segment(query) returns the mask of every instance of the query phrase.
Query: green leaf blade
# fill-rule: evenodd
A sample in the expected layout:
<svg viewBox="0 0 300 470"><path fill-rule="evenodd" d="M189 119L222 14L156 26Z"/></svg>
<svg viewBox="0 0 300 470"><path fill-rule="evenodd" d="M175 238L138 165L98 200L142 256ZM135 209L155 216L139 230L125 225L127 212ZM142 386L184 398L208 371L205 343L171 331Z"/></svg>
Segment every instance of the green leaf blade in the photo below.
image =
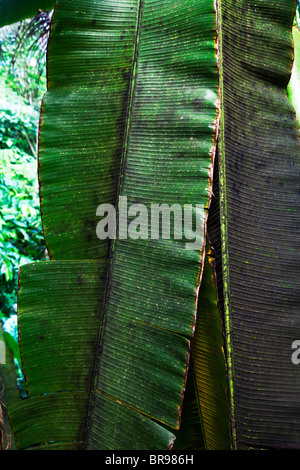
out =
<svg viewBox="0 0 300 470"><path fill-rule="evenodd" d="M223 266L219 272L224 298L223 314L225 319L229 378L231 415L234 448L299 448L300 416L298 395L299 379L297 368L291 361L291 345L299 335L297 318L299 318L299 284L293 281L299 261L299 221L300 200L299 195L299 176L300 160L299 133L294 110L287 98L286 89L290 76L293 60L291 33L296 3L292 0L274 2L264 0L244 2L234 1L220 3L219 12L220 23L221 105L221 124L219 174L220 184L219 201L222 243L218 254ZM212 245L218 238L212 237Z"/></svg>
<svg viewBox="0 0 300 470"><path fill-rule="evenodd" d="M195 384L197 392L198 404L202 424L204 444L206 450L231 450L229 418L230 414L229 409L227 391L228 386L226 372L226 361L224 353L224 345L223 331L218 304L217 293L215 283L215 271L213 254L207 243L206 257L202 281L200 289L198 302L197 323L195 335L192 341L191 354L195 372Z"/></svg>

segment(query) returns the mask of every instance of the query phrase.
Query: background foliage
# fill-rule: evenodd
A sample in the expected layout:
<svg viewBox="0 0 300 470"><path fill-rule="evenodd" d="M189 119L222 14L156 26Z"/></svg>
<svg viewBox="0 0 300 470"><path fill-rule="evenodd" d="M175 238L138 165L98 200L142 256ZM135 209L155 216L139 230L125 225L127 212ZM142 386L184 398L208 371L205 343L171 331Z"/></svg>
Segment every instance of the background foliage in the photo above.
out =
<svg viewBox="0 0 300 470"><path fill-rule="evenodd" d="M18 371L19 383L21 391L23 382L21 372L17 333L17 320L16 309L17 305L18 271L20 266L37 260L47 259L40 214L37 171L37 136L39 120L39 110L41 99L46 89L46 62L45 55L50 19L46 13L41 12L33 19L24 21L0 29L0 316L4 329L5 338L8 346L13 352Z"/></svg>

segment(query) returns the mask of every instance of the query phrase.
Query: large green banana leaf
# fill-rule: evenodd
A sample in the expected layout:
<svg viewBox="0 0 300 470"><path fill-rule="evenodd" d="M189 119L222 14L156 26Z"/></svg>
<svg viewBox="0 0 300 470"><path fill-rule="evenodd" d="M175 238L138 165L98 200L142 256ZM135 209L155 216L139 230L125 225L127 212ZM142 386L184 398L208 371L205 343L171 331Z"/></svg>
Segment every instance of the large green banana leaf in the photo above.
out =
<svg viewBox="0 0 300 470"><path fill-rule="evenodd" d="M227 348L233 447L239 449L260 448L300 448L300 405L299 394L300 382L299 367L292 362L292 343L300 337L300 288L299 277L300 255L300 157L299 132L294 109L287 98L286 89L290 76L293 58L292 37L291 33L297 0L248 0L229 0L219 2L218 8L221 109L220 122L220 138L218 143L219 165L219 187L213 188L218 200L212 206L213 215L211 221L220 220L220 233L212 222L209 228L210 239L217 252L217 276L222 294Z"/></svg>
<svg viewBox="0 0 300 470"><path fill-rule="evenodd" d="M114 1L60 0L55 10L48 52L48 91L42 105L39 145L39 168L41 203L45 237L52 261L32 264L21 268L18 309L20 346L29 399L10 407L10 418L18 448L165 449L172 446L179 425L190 351L190 342L195 330L198 291L203 270L207 209L210 203L218 98L215 9L213 0L165 1L160 2L132 0ZM188 251L185 239L129 239L101 240L96 236L97 208L100 204L117 204L120 196L126 196L128 205L137 204L187 204L204 206L200 217L201 231L198 249Z"/></svg>

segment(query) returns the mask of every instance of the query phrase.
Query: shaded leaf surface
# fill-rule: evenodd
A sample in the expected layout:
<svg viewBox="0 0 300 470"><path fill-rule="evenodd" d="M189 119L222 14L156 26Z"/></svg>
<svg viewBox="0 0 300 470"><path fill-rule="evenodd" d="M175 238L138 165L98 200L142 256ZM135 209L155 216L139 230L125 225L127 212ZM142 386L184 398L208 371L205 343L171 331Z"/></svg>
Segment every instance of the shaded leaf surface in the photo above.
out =
<svg viewBox="0 0 300 470"><path fill-rule="evenodd" d="M213 254L207 242L206 255L203 276L199 294L196 331L192 341L191 354L193 361L195 373L195 382L197 393L199 411L201 416L203 433L204 445L207 450L226 450L231 449L229 429L228 386L225 367L224 350L223 326L220 317L214 274L215 268Z"/></svg>
<svg viewBox="0 0 300 470"><path fill-rule="evenodd" d="M299 337L299 316L300 288L296 279L300 262L299 226L300 198L299 186L300 163L299 133L294 111L287 98L286 89L292 68L292 44L291 31L296 4L294 0L273 2L268 0L252 1L231 0L220 4L219 13L221 36L221 129L219 173L220 187L219 198L222 244L221 248L224 301L234 444L235 448L300 448L299 372L291 359L293 341Z"/></svg>

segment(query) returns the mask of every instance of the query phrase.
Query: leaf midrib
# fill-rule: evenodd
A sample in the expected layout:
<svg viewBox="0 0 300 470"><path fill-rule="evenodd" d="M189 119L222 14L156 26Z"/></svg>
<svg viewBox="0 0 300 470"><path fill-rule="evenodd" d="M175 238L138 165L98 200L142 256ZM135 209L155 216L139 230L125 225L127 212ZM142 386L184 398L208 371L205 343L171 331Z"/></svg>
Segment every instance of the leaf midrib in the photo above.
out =
<svg viewBox="0 0 300 470"><path fill-rule="evenodd" d="M232 434L233 448L236 449L236 428L233 383L233 365L231 331L230 317L229 313L230 309L229 305L230 301L229 274L228 269L228 247L227 240L228 236L227 217L227 197L226 193L225 156L224 121L224 104L223 61L223 43L222 26L223 16L221 1L217 0L217 18L219 35L218 36L219 45L218 49L219 59L219 71L220 103L220 132L218 141L219 155L219 162L220 166L219 170L220 200L220 204L223 208L225 215L221 216L220 221L220 225L222 244L222 257L223 269L222 273L223 283L224 307L226 340L227 344L227 359L229 390L230 407L231 407Z"/></svg>
<svg viewBox="0 0 300 470"><path fill-rule="evenodd" d="M128 148L133 110L133 105L137 73L137 66L141 28L144 0L138 0L136 28L134 43L134 48L128 90L127 111L125 121L123 140L122 150L120 162L120 170L117 188L115 205L116 211L116 220L119 220L119 197L122 192L124 181L125 171L128 153ZM95 362L92 380L92 384L85 428L85 434L83 442L83 448L88 445L91 426L91 422L94 406L97 387L97 382L104 338L107 313L107 309L109 301L109 294L112 277L114 252L115 252L116 238L111 241L109 251L105 290L102 311L102 316L100 325L99 338L95 358Z"/></svg>

